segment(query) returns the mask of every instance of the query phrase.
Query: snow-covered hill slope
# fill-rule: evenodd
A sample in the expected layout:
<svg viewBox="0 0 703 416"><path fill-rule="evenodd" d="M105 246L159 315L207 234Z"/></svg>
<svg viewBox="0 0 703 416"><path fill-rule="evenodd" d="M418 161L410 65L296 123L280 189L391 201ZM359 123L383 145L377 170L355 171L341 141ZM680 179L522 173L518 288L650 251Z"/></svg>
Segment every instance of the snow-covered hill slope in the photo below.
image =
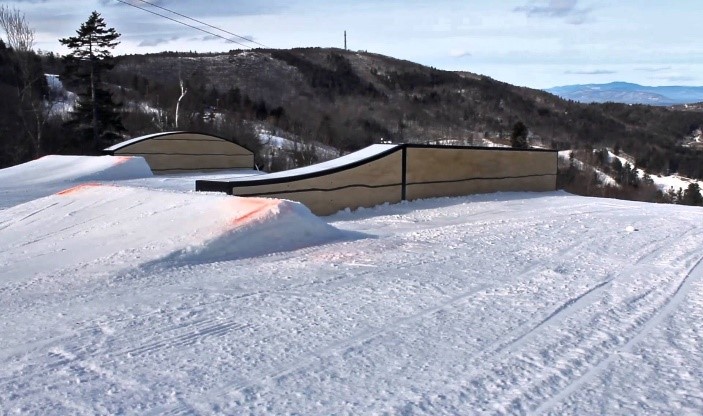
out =
<svg viewBox="0 0 703 416"><path fill-rule="evenodd" d="M141 157L123 156L71 156L49 155L32 161L0 170L0 209L54 193L81 183L112 180L119 180L152 177L152 172L145 160Z"/></svg>
<svg viewBox="0 0 703 416"><path fill-rule="evenodd" d="M23 164L3 169L0 169L0 180L8 185L27 186L46 185L52 183L72 183L88 181L129 179L145 177L149 177L153 175L147 163L142 157L126 156L72 156L50 155Z"/></svg>
<svg viewBox="0 0 703 416"><path fill-rule="evenodd" d="M577 197L562 193L511 193L420 201L342 213L320 220L288 202L107 186L81 188L0 210L0 413L49 414L524 414L699 414L703 409L703 266L703 212L700 208Z"/></svg>
<svg viewBox="0 0 703 416"><path fill-rule="evenodd" d="M154 176L146 161L142 157L130 156L72 156L50 155L29 162L0 170L0 210L28 201L53 194L74 186L90 182L99 182L155 189L163 189L183 191L194 191L196 179L224 179L261 174L261 172L250 170L239 170L199 173L162 175Z"/></svg>
<svg viewBox="0 0 703 416"><path fill-rule="evenodd" d="M692 183L697 182L699 186L703 185L703 181L700 181L674 174L665 176L661 175L651 175L652 182L661 190L665 192L673 188L674 191L680 190L684 190ZM574 162L579 170L583 170L590 167L598 176L601 183L611 186L619 186L614 178L607 174L597 167L589 165L575 158ZM635 164L632 157L625 157L616 155L609 150L608 153L608 160L611 164L615 159L619 160L622 165L629 164L632 168ZM568 163L572 150L559 151L559 157L563 163ZM641 179L645 177L646 173L643 169L635 168L638 177Z"/></svg>

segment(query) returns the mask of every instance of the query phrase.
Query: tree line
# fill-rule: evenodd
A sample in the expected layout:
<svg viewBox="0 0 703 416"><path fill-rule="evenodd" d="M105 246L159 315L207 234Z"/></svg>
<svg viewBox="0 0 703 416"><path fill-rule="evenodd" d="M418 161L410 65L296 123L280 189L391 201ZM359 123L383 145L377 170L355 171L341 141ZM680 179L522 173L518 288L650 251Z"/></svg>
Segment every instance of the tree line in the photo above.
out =
<svg viewBox="0 0 703 416"><path fill-rule="evenodd" d="M164 101L170 103L179 101L171 97L189 94L188 104L181 111L167 110L156 100L155 106L140 105L148 95L151 81L133 73L129 83L113 72L116 61L111 52L119 43L120 34L108 25L100 14L94 11L78 29L75 35L58 40L71 51L65 56L59 57L52 53L37 53L34 49L34 33L21 10L2 5L0 9L0 26L4 31L6 41L0 38L0 91L5 98L0 105L0 168L15 165L49 154L73 154L94 155L101 154L103 149L126 138L154 132L176 129L190 129L215 134L242 144L256 153L261 145L251 124L244 123L245 119L270 119L276 121L286 118L283 108L268 108L262 100L254 100L234 87L223 96L204 89L203 85L191 85L181 82L180 91L173 90L172 86L154 85L151 94L160 94ZM218 112L219 120L214 120L215 112L202 103L221 101L224 108L232 111ZM65 90L76 91L74 95Z"/></svg>

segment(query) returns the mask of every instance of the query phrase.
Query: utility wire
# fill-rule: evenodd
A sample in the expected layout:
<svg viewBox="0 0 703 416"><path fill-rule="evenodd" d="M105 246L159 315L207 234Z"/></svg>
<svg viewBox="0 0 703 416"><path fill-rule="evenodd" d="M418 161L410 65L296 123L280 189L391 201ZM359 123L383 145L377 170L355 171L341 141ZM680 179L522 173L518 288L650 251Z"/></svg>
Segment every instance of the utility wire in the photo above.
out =
<svg viewBox="0 0 703 416"><path fill-rule="evenodd" d="M268 46L239 35L199 20L177 12L164 7L158 5L145 0L138 0L145 3L157 8L164 10L179 16L190 20L206 26L228 34L248 42L253 43L266 48L270 48Z"/></svg>
<svg viewBox="0 0 703 416"><path fill-rule="evenodd" d="M173 18L164 15L142 7L135 5L123 0L115 0L121 3L134 7L147 12L167 19L180 24L200 31L208 34L242 46L248 48L252 48L250 46L229 38L220 35L189 24Z"/></svg>

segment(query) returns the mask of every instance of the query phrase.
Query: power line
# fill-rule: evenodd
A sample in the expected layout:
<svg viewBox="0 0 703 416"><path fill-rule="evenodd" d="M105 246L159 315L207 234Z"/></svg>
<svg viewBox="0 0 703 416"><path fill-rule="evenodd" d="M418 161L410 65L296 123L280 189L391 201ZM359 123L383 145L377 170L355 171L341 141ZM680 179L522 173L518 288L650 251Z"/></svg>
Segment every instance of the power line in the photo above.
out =
<svg viewBox="0 0 703 416"><path fill-rule="evenodd" d="M158 5L145 0L138 0L145 3L157 8L161 9L190 20L220 31L236 37L251 43L253 43L263 47L267 48L269 47L260 43L239 35L228 31L207 23L199 20L177 12L164 7Z"/></svg>
<svg viewBox="0 0 703 416"><path fill-rule="evenodd" d="M220 35L206 30L167 16L161 14L145 8L135 5L123 0L115 0L121 3L134 7L152 14L159 16L177 23L200 31L208 34L242 46L248 48L252 48L250 46L229 38Z"/></svg>

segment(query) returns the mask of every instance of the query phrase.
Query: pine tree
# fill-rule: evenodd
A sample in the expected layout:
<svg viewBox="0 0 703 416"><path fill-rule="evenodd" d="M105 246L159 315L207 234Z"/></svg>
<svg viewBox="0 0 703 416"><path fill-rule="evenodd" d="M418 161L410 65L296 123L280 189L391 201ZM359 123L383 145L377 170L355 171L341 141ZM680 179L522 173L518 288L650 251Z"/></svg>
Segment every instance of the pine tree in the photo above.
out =
<svg viewBox="0 0 703 416"><path fill-rule="evenodd" d="M528 135L528 128L523 122L519 121L513 126L513 128L510 139L511 145L514 148L519 148L524 149L529 148L527 139Z"/></svg>
<svg viewBox="0 0 703 416"><path fill-rule="evenodd" d="M683 194L682 204L689 205L698 206L703 205L703 197L701 196L699 183L695 182L691 182L686 189Z"/></svg>
<svg viewBox="0 0 703 416"><path fill-rule="evenodd" d="M106 28L106 22L95 10L76 32L77 36L60 39L60 43L73 50L67 57L67 73L80 82L87 85L84 91L79 94L77 103L68 124L76 130L77 137L80 141L79 145L85 149L90 142L91 151L96 152L120 139L125 129L122 123L118 105L113 102L112 93L102 87L102 77L104 72L109 70L113 67L111 50L120 43L116 40L121 35L112 28Z"/></svg>

